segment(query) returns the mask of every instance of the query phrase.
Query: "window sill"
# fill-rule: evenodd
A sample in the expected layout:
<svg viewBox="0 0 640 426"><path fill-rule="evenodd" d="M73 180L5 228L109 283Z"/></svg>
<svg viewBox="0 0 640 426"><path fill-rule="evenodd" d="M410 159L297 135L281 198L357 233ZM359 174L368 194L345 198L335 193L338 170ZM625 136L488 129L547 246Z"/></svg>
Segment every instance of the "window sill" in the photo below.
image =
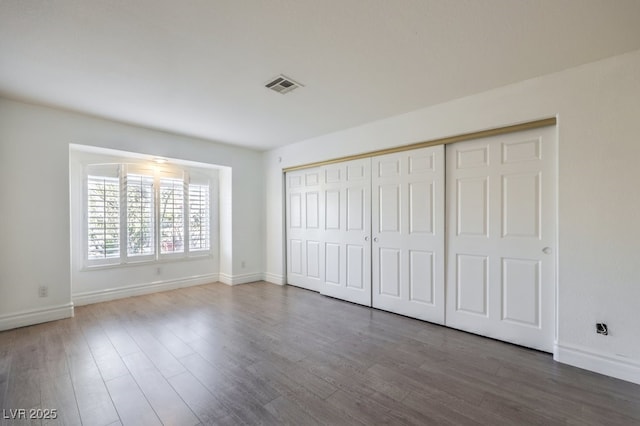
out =
<svg viewBox="0 0 640 426"><path fill-rule="evenodd" d="M159 265L193 261L210 259L214 258L214 252L206 252L208 253L196 254L192 254L187 256L173 257L167 257L151 260L131 261L124 263L118 263L98 265L85 265L79 269L79 272L89 272L103 270L117 269L135 267L139 267Z"/></svg>

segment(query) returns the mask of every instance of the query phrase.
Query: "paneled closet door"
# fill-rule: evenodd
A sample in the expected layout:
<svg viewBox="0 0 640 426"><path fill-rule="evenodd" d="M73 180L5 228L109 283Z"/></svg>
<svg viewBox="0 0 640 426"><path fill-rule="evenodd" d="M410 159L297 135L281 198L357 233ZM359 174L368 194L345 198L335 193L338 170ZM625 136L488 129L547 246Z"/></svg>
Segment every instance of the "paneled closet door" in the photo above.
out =
<svg viewBox="0 0 640 426"><path fill-rule="evenodd" d="M286 176L286 181L287 265L287 283L315 291L320 291L320 285L323 279L322 252L322 227L323 217L321 181L321 168L313 168L300 171L288 172Z"/></svg>
<svg viewBox="0 0 640 426"><path fill-rule="evenodd" d="M444 146L431 147L374 157L372 162L373 236L372 250L373 270L373 307L440 324L444 324L445 304L444 251Z"/></svg>
<svg viewBox="0 0 640 426"><path fill-rule="evenodd" d="M483 335L546 351L552 352L555 333L556 185L556 127L549 127L448 145L446 150L447 160L447 300L446 325Z"/></svg>
<svg viewBox="0 0 640 426"><path fill-rule="evenodd" d="M371 307L371 245L370 241L371 219L371 158L326 165L321 168L323 189L323 251L322 257L324 268L320 290L322 294Z"/></svg>

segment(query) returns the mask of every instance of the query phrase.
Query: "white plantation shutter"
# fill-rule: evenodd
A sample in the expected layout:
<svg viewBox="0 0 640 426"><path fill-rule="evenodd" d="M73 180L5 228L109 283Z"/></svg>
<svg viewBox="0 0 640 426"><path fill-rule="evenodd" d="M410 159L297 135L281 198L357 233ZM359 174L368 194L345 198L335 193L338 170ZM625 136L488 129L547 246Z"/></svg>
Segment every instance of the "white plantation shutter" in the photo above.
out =
<svg viewBox="0 0 640 426"><path fill-rule="evenodd" d="M160 254L180 253L184 253L184 205L185 199L184 188L185 184L183 178L165 178L159 179L159 218L160 240Z"/></svg>
<svg viewBox="0 0 640 426"><path fill-rule="evenodd" d="M189 199L189 249L191 252L209 250L210 246L210 191L209 183L205 184L192 183L188 185L189 191L188 195Z"/></svg>
<svg viewBox="0 0 640 426"><path fill-rule="evenodd" d="M152 174L127 173L125 177L126 199L126 212L127 218L126 222L127 254L128 257L137 257L140 261L143 256L153 256L155 253L155 237L154 178Z"/></svg>
<svg viewBox="0 0 640 426"><path fill-rule="evenodd" d="M107 261L111 259L119 259L120 255L120 186L119 171L117 166L95 166L88 168L87 173L86 199L87 203L87 259L95 261Z"/></svg>
<svg viewBox="0 0 640 426"><path fill-rule="evenodd" d="M124 164L93 164L85 166L85 182L86 252L85 266L113 265L183 258L190 256L205 256L211 254L216 229L212 224L215 217L211 205L217 205L217 193L212 191L217 185L212 172L166 166L160 167L141 162Z"/></svg>

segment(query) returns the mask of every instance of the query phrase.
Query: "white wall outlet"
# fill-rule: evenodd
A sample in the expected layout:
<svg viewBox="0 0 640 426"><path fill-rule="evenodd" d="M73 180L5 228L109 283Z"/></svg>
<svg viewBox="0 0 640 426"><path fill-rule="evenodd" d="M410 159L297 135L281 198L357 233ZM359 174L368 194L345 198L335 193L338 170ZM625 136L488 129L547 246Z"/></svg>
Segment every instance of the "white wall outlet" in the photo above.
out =
<svg viewBox="0 0 640 426"><path fill-rule="evenodd" d="M246 262L243 260L241 263L241 267L244 268L246 267Z"/></svg>
<svg viewBox="0 0 640 426"><path fill-rule="evenodd" d="M162 272L161 267L157 267L156 269L156 273L157 275L161 275Z"/></svg>
<svg viewBox="0 0 640 426"><path fill-rule="evenodd" d="M48 287L43 285L40 285L38 289L38 296L42 298L47 297L48 297Z"/></svg>

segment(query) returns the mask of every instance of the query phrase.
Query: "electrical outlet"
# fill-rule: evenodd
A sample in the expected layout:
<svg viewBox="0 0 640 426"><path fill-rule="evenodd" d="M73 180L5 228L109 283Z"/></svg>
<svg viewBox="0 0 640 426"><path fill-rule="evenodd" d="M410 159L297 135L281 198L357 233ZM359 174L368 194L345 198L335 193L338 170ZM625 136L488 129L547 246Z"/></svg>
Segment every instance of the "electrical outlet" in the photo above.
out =
<svg viewBox="0 0 640 426"><path fill-rule="evenodd" d="M48 287L43 285L40 285L38 289L38 296L42 298L47 297L48 297Z"/></svg>
<svg viewBox="0 0 640 426"><path fill-rule="evenodd" d="M156 269L156 273L157 275L161 275L162 272L161 267L157 267Z"/></svg>
<svg viewBox="0 0 640 426"><path fill-rule="evenodd" d="M608 335L608 328L606 323L596 323L596 333L599 334L604 335Z"/></svg>
<svg viewBox="0 0 640 426"><path fill-rule="evenodd" d="M246 262L243 260L241 263L241 267L244 268L246 267Z"/></svg>

